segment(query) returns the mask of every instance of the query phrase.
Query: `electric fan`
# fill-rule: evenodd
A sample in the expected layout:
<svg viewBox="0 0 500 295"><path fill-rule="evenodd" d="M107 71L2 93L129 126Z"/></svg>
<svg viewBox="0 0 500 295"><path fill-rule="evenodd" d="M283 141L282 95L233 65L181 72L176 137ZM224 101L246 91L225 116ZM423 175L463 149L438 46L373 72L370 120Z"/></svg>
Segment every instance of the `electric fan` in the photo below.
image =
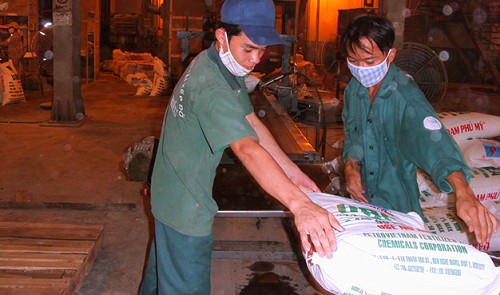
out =
<svg viewBox="0 0 500 295"><path fill-rule="evenodd" d="M395 46L397 49L397 53L394 62L401 69L411 76L420 88L431 105L435 108L442 102L446 94L448 82L448 78L446 69L443 63L437 54L430 48L422 44L413 42L404 42Z"/></svg>
<svg viewBox="0 0 500 295"><path fill-rule="evenodd" d="M42 76L51 77L53 76L53 32L52 27L45 27L36 33L33 38L30 45L31 52L34 54L35 60L38 66L39 71Z"/></svg>

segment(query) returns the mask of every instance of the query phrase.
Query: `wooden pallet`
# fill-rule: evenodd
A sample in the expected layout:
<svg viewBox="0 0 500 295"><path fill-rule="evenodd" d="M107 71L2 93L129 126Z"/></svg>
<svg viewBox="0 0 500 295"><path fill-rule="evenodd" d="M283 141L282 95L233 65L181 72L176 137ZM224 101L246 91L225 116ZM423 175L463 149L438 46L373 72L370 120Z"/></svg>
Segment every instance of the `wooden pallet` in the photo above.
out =
<svg viewBox="0 0 500 295"><path fill-rule="evenodd" d="M104 226L100 225L51 224L47 223L9 222L0 222L0 294L31 294L35 295L46 294L75 294L92 266L102 245L102 234Z"/></svg>

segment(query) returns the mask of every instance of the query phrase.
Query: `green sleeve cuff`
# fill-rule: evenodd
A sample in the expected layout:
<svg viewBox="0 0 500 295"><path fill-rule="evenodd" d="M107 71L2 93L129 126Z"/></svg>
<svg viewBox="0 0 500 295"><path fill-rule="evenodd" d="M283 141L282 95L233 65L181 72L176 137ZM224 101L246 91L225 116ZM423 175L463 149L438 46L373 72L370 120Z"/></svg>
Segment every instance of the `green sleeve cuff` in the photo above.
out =
<svg viewBox="0 0 500 295"><path fill-rule="evenodd" d="M461 162L456 160L452 160L448 159L447 161L441 161L436 164L430 173L430 175L441 191L448 193L453 192L453 188L447 180L447 178L450 174L454 172L461 171L465 174L466 179L469 184L470 180L470 168L465 164Z"/></svg>

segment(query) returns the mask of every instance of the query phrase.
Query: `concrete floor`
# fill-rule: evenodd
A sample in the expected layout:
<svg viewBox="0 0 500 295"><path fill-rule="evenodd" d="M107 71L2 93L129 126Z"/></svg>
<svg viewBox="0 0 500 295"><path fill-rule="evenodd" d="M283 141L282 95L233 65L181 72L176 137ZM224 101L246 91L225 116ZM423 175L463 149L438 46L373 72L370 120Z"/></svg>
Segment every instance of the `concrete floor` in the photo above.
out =
<svg viewBox="0 0 500 295"><path fill-rule="evenodd" d="M40 109L39 104L47 101L50 91L46 97L41 97L38 92L30 92L26 103L5 106L0 109L0 135L2 167L0 171L0 202L14 201L19 193L29 194L32 203L55 202L106 204L134 204L137 208L133 211L49 210L45 209L27 210L1 210L0 221L56 222L61 223L95 223L105 225L103 247L91 271L80 290L79 294L135 294L141 278L142 267L150 234L149 225L150 218L149 209L145 209L146 201L141 194L142 183L128 181L122 171L122 158L130 145L146 136L158 134L167 98L134 97L135 89L109 75L102 79L90 84L84 84L82 91L87 116L82 126L77 128L65 127L41 127L39 123L50 119L50 110Z"/></svg>
<svg viewBox="0 0 500 295"><path fill-rule="evenodd" d="M27 196L35 203L54 202L134 205L136 210L117 210L9 209L0 209L0 221L14 221L103 224L105 228L103 246L95 263L77 294L136 294L142 275L142 271L151 234L151 216L147 198L142 195L143 183L127 180L122 170L124 155L129 147L149 135L158 136L168 97L138 97L133 95L136 89L108 74L104 74L95 82L83 85L82 91L87 117L81 127L41 127L40 123L49 120L51 111L40 109L39 104L47 101L50 96L50 92L44 97L36 92L29 92L27 103L0 107L0 157L2 164L0 171L0 202L12 202L20 195ZM214 232L215 239L227 248L234 245L234 241L243 241L248 251L222 251L213 257L212 281L214 294L323 294L310 279L302 264L300 255L294 255L296 248L295 240L290 237L283 220L278 218L218 218L215 223ZM500 94L457 87L448 96L440 110L471 110L500 115ZM330 160L340 152L333 146L341 132L340 126L331 126L327 138L326 160ZM258 242L271 241L282 245L281 252L272 253ZM306 132L309 140L314 143L314 132Z"/></svg>
<svg viewBox="0 0 500 295"><path fill-rule="evenodd" d="M0 209L0 221L18 221L87 224L101 224L105 226L102 249L78 293L82 295L111 294L136 294L142 277L143 267L151 235L151 217L148 199L142 195L143 183L128 181L123 171L123 159L128 147L150 135L159 136L161 124L169 97L134 97L135 88L109 74L104 74L95 83L83 84L82 93L87 117L81 127L43 127L39 124L50 119L50 110L40 109L40 103L50 102L50 89L45 97L35 91L26 92L28 97L25 103L0 107L0 158L2 162L0 173L0 202L14 202L19 195L33 203L55 202L99 204L115 208L107 210L29 209ZM297 259L281 218L221 218L216 220L214 236L217 243L222 243L222 249L232 249L214 254L213 271L213 294L321 294L312 285ZM270 244L281 244L278 254L273 254ZM135 206L135 210L127 210L129 204ZM235 240L244 245L235 248ZM269 245L262 245L262 241L269 241Z"/></svg>

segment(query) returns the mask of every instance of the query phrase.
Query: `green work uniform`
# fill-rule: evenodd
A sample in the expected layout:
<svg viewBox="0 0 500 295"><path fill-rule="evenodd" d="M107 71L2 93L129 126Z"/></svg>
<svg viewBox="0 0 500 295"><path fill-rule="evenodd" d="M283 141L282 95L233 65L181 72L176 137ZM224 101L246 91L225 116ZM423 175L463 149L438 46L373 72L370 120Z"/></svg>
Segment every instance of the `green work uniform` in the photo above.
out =
<svg viewBox="0 0 500 295"><path fill-rule="evenodd" d="M403 212L416 212L422 215L419 199L419 191L416 179L417 168L420 168L429 174L440 189L445 192L449 192L453 189L446 179L453 171L463 171L469 180L470 172L456 144L439 121L435 112L413 79L392 63L372 103L367 88L363 87L356 79L352 78L345 91L343 116L345 139L343 155L344 161L348 158L356 160L361 164L362 183L365 190L365 196L371 204Z"/></svg>
<svg viewBox="0 0 500 295"><path fill-rule="evenodd" d="M209 49L200 53L191 63L176 85L164 119L152 175L151 200L152 211L155 218L155 238L152 244L144 278L140 290L141 295L157 294L206 295L210 294L210 280L211 254L213 238L212 229L214 217L218 209L217 205L212 196L212 189L217 168L225 149L232 143L247 136L257 138L257 134L245 117L254 111L243 78L233 76L222 63L214 44Z"/></svg>
<svg viewBox="0 0 500 295"><path fill-rule="evenodd" d="M152 211L155 218L182 234L194 236L205 236L211 234L213 221L218 208L212 196L212 189L217 167L224 151L230 144L245 137L253 137L257 138L257 134L245 117L254 111L243 78L233 76L222 63L213 44L209 49L202 52L194 59L179 81L175 88L164 120L152 177Z"/></svg>

